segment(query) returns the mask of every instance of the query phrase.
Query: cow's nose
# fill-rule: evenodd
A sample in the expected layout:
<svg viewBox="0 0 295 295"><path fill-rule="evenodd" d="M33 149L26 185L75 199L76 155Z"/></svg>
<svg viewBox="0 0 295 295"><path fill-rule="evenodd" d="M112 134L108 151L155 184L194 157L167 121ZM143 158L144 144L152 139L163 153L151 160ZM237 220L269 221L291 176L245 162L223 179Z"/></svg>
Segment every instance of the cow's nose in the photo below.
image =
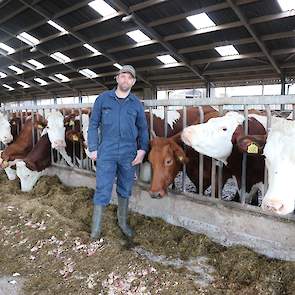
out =
<svg viewBox="0 0 295 295"><path fill-rule="evenodd" d="M284 205L283 204L281 201L277 200L266 200L266 201L262 203L262 207L264 210L273 211L271 212L276 212L282 209Z"/></svg>
<svg viewBox="0 0 295 295"><path fill-rule="evenodd" d="M183 142L188 145L191 145L192 139L192 130L189 128L185 128L182 133L181 136Z"/></svg>
<svg viewBox="0 0 295 295"><path fill-rule="evenodd" d="M151 192L150 190L149 194L150 193L151 198L158 199L162 198L161 194L159 193L161 192Z"/></svg>

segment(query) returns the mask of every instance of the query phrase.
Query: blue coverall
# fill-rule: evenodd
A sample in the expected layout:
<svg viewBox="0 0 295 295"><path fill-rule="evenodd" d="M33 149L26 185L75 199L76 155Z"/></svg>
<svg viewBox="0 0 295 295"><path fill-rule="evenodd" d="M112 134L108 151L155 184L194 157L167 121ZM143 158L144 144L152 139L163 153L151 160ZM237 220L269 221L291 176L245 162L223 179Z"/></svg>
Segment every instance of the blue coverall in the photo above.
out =
<svg viewBox="0 0 295 295"><path fill-rule="evenodd" d="M131 195L135 172L135 167L131 164L137 154L137 150L141 149L147 152L149 141L148 128L143 106L139 99L131 93L124 99L117 98L115 89L101 93L95 101L90 119L88 131L88 148L90 152L97 151L96 172L96 190L93 199L94 204L105 206L110 203L113 184L117 175L117 193L122 197L129 198ZM98 128L100 128L100 141L98 137Z"/></svg>

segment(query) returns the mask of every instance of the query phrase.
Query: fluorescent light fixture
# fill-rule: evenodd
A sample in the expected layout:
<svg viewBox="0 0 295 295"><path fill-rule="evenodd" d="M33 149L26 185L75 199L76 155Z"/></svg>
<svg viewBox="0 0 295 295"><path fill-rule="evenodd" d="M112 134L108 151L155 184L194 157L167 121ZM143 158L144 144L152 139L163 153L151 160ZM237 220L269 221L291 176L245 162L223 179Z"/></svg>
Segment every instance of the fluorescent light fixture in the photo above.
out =
<svg viewBox="0 0 295 295"><path fill-rule="evenodd" d="M24 71L21 69L13 65L8 66L9 70L10 68L11 70L16 72L16 74L22 74Z"/></svg>
<svg viewBox="0 0 295 295"><path fill-rule="evenodd" d="M200 29L210 27L216 26L214 22L210 19L206 13L201 13L199 14L198 14L187 17L187 19L196 29Z"/></svg>
<svg viewBox="0 0 295 295"><path fill-rule="evenodd" d="M67 56L63 54L60 52L56 52L52 54L49 56L56 60L60 62L61 63L67 63L71 61L71 59Z"/></svg>
<svg viewBox="0 0 295 295"><path fill-rule="evenodd" d="M102 54L100 52L90 45L86 43L83 45L83 46L92 52L96 54Z"/></svg>
<svg viewBox="0 0 295 295"><path fill-rule="evenodd" d="M24 87L22 88L29 88L30 86L30 85L26 83L21 81L17 81L17 84L21 85L22 86Z"/></svg>
<svg viewBox="0 0 295 295"><path fill-rule="evenodd" d="M81 69L83 70L79 70L79 73L89 78L93 78L97 77L97 74L91 70L89 69Z"/></svg>
<svg viewBox="0 0 295 295"><path fill-rule="evenodd" d="M55 74L54 76L61 80L61 81L58 82L68 82L71 80L69 78L62 74Z"/></svg>
<svg viewBox="0 0 295 295"><path fill-rule="evenodd" d="M34 46L38 44L39 44L39 40L31 35L25 32L22 33L18 35L17 36L18 39L24 42L29 45Z"/></svg>
<svg viewBox="0 0 295 295"><path fill-rule="evenodd" d="M117 12L117 11L104 1L102 0L96 0L89 3L87 4L101 15L104 17L113 14Z"/></svg>
<svg viewBox="0 0 295 295"><path fill-rule="evenodd" d="M136 42L138 43L151 40L150 38L141 31L139 30L133 30L135 31L131 31L126 34Z"/></svg>
<svg viewBox="0 0 295 295"><path fill-rule="evenodd" d="M6 84L1 85L6 88L10 91L14 90L14 88Z"/></svg>
<svg viewBox="0 0 295 295"><path fill-rule="evenodd" d="M47 85L48 83L44 80L40 78L34 78L34 81L38 82L40 85L41 86Z"/></svg>
<svg viewBox="0 0 295 295"><path fill-rule="evenodd" d="M116 63L114 64L112 64L120 70L122 67L120 64Z"/></svg>
<svg viewBox="0 0 295 295"><path fill-rule="evenodd" d="M295 9L295 1L293 0L277 0L282 10L282 11L286 11Z"/></svg>
<svg viewBox="0 0 295 295"><path fill-rule="evenodd" d="M7 77L7 75L5 73L1 72L0 73L0 79Z"/></svg>
<svg viewBox="0 0 295 295"><path fill-rule="evenodd" d="M233 45L227 45L225 46L215 47L215 50L222 56L228 56L239 55L239 53Z"/></svg>
<svg viewBox="0 0 295 295"><path fill-rule="evenodd" d="M0 49L1 49L7 52L7 54L11 54L15 52L15 51L16 50L11 47L3 43L0 43Z"/></svg>
<svg viewBox="0 0 295 295"><path fill-rule="evenodd" d="M67 33L69 32L62 27L56 23L50 20L50 21L47 22L47 23L58 30L63 33Z"/></svg>
<svg viewBox="0 0 295 295"><path fill-rule="evenodd" d="M157 56L157 60L158 58L162 63L167 64L177 63L177 61L170 55L163 55L161 56Z"/></svg>
<svg viewBox="0 0 295 295"><path fill-rule="evenodd" d="M27 62L36 67L36 69L41 69L45 67L44 64L41 63L36 60L32 59L28 60Z"/></svg>

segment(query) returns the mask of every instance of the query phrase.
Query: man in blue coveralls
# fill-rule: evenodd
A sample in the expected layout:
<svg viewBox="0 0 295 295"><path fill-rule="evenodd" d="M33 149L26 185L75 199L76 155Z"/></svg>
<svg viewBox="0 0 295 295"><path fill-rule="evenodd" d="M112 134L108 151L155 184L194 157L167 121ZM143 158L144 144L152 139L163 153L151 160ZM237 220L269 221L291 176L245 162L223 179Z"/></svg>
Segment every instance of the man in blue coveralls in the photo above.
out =
<svg viewBox="0 0 295 295"><path fill-rule="evenodd" d="M136 81L136 75L135 70L131 65L126 65L121 68L116 77L117 84L117 88L112 90L103 92L96 100L93 107L88 130L88 147L91 154L91 158L96 161L96 190L93 198L94 204L91 232L91 237L94 241L99 238L101 233L101 221L104 208L110 203L113 184L116 176L117 178L117 184L118 206L117 212L118 224L121 230L126 236L131 238L133 235L133 230L129 227L127 222L129 197L131 196L135 173L135 166L141 163L148 149L148 128L143 106L139 99L130 92L132 87ZM100 141L98 137L98 128L100 128Z"/></svg>

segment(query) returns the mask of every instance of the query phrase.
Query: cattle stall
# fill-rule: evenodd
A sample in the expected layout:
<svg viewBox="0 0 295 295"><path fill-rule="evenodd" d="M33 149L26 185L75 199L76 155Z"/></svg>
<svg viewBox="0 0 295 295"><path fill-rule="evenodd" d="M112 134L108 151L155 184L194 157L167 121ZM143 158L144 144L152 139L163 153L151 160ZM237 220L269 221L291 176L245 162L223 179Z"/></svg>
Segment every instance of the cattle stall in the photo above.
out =
<svg viewBox="0 0 295 295"><path fill-rule="evenodd" d="M294 95L286 95L284 96L263 96L220 98L209 98L201 100L196 99L176 100L144 100L143 103L148 114L149 119L150 139L162 135L165 139L169 134L169 122L171 128L171 119L169 119L169 113L179 110L183 111L181 122L182 129L187 126L187 109L194 108L199 115L201 125L204 121L204 110L205 106L212 106L221 116L230 110L235 109L245 116L245 120L243 125L243 129L246 136L248 135L248 128L247 119L251 109L263 111L266 117L267 131L270 127L272 122L271 115L293 118L294 120L295 114ZM71 116L67 124L69 128L80 133L79 137L73 140L75 144L71 146L72 151L69 159L65 159L59 152L55 156L52 148L51 155L52 168L49 169L48 175L58 174L62 180L64 178L66 184L74 185L73 184L79 185L79 180L83 183L91 187L95 187L95 164L84 153L85 147L84 143L85 139L85 125L83 129L82 118L83 112L89 115L92 105L88 104L58 105L51 105L41 106L33 105L24 110L20 107L4 107L0 110L7 114L10 119L14 116L19 116L22 122L23 116L32 116L32 121L38 113L45 118L51 113L55 111L60 111L64 117ZM247 170L252 168L247 166L247 159L250 155L244 152L242 156L242 167L241 184L239 198L233 202L225 201L222 197L222 191L223 185L222 181L224 173L224 163L215 159L210 159L211 173L211 191L204 194L204 158L203 154L198 155L199 159L198 164L195 168L198 172L198 183L195 191L187 191L187 184L190 180L187 176L187 163L182 166L180 175L181 183L176 189L169 187L169 194L182 196L182 201L176 201L185 204L188 200L200 201L204 204L219 206L224 206L235 209L237 208L235 204L238 203L238 209L244 220L253 215L265 216L273 221L277 220L282 223L289 222L287 231L294 227L293 223L295 220L294 214L289 214L285 216L279 216L270 212L263 211L259 206L248 203L246 188L247 183L246 174ZM137 189L144 191L147 196L149 194L150 185L141 180L141 171L138 171ZM294 259L294 254L279 253L275 251L268 252L258 248L258 251L284 259ZM162 128L163 134L156 134L155 129L155 118L153 114L160 118L163 125ZM262 195L267 189L267 171L265 167L264 181L263 184ZM161 200L152 201L163 205L170 202L168 197L164 196ZM187 224L180 224L194 231L196 228L188 226ZM168 222L175 223L173 219L165 218ZM78 175L77 179L72 175L74 174ZM172 212L177 218L177 212ZM41 133L37 133L38 140ZM34 134L32 134L34 143L35 144ZM211 214L215 210L211 208ZM147 212L138 210L144 214ZM238 239L234 242L239 243ZM88 113L84 111L88 109ZM184 146L184 150L188 147ZM92 180L88 180L89 176ZM210 228L206 233L210 232Z"/></svg>

